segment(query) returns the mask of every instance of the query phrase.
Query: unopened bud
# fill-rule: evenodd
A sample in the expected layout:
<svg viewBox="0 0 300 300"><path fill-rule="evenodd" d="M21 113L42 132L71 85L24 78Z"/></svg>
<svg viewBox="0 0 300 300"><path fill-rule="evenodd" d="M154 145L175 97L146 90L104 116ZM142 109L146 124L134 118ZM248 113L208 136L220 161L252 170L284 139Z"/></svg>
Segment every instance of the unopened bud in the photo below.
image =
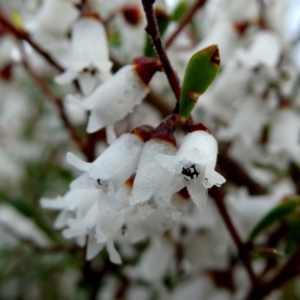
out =
<svg viewBox="0 0 300 300"><path fill-rule="evenodd" d="M145 85L148 85L153 76L157 71L161 71L162 69L161 63L155 58L142 57L138 57L138 58L133 59L132 63L134 64L134 70L135 72Z"/></svg>
<svg viewBox="0 0 300 300"><path fill-rule="evenodd" d="M130 3L132 4L125 4L122 8L121 10L124 17L126 21L130 24L134 26L136 26L141 22L142 16L140 8L137 4Z"/></svg>

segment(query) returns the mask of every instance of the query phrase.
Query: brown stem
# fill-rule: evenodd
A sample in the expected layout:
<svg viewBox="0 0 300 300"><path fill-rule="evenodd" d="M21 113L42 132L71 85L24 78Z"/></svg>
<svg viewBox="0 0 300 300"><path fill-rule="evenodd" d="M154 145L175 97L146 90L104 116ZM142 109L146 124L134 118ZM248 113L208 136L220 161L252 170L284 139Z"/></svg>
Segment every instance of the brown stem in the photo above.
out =
<svg viewBox="0 0 300 300"><path fill-rule="evenodd" d="M238 163L233 160L227 155L223 153L220 152L218 156L218 164L224 173L225 173L227 180L231 181L235 184L239 186L246 186L248 189L250 194L253 195L260 195L265 194L267 193L267 189L263 187L253 180L241 167Z"/></svg>
<svg viewBox="0 0 300 300"><path fill-rule="evenodd" d="M266 12L267 7L265 1L266 0L257 0L257 4L259 8L258 23L257 25L263 30L267 29L272 30L268 25L267 23Z"/></svg>
<svg viewBox="0 0 300 300"><path fill-rule="evenodd" d="M64 69L49 53L48 53L30 38L29 34L22 30L18 29L0 12L0 23L12 34L19 39L22 40L26 41L33 48L42 56L52 65L58 70L63 73Z"/></svg>
<svg viewBox="0 0 300 300"><path fill-rule="evenodd" d="M233 223L232 222L227 210L226 206L224 202L224 198L219 188L215 186L213 186L213 187L209 189L209 193L215 201L215 202L220 213L226 225L229 232L230 232L231 236L235 243L239 253L239 255L246 269L253 286L257 286L257 278L253 271L247 251L245 245L241 239Z"/></svg>
<svg viewBox="0 0 300 300"><path fill-rule="evenodd" d="M253 289L247 297L246 299L249 300L257 300L262 299L272 291L275 289L277 289L283 284L294 277L298 274L299 274L299 269L298 269L300 262L300 249L298 249L286 263L282 268L270 281L263 285L259 286L255 289Z"/></svg>
<svg viewBox="0 0 300 300"><path fill-rule="evenodd" d="M62 100L53 93L44 80L44 79L39 76L31 69L26 60L27 59L23 59L23 66L24 66L26 70L35 81L42 91L46 96L57 108L61 119L69 133L73 141L75 142L85 155L90 162L90 160L89 153L86 148L81 137L75 128L73 127L66 114L63 105Z"/></svg>
<svg viewBox="0 0 300 300"><path fill-rule="evenodd" d="M178 35L192 19L197 11L206 3L206 0L197 0L184 17L180 22L177 28L167 40L165 44L166 49L167 48L171 45Z"/></svg>
<svg viewBox="0 0 300 300"><path fill-rule="evenodd" d="M156 18L153 8L153 3L154 5L155 0L142 0L142 2L146 17L147 21L147 25L145 29L149 35L152 41L158 56L159 57L168 80L178 102L179 101L180 95L180 84L178 79L171 65L167 55L163 44L161 40Z"/></svg>

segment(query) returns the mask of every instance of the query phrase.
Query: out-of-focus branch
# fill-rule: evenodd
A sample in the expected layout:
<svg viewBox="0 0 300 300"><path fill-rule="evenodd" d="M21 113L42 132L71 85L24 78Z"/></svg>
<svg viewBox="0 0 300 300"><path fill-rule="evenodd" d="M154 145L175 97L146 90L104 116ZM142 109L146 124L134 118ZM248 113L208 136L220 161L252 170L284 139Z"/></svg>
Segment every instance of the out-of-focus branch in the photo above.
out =
<svg viewBox="0 0 300 300"><path fill-rule="evenodd" d="M267 28L266 19L266 5L264 0L257 0L257 4L259 8L259 18L258 22L259 24L262 29L266 29Z"/></svg>
<svg viewBox="0 0 300 300"><path fill-rule="evenodd" d="M40 46L32 40L28 33L15 27L0 11L0 23L13 35L20 40L26 41L33 48L42 56L52 65L59 71L62 72L64 71L64 68L48 53Z"/></svg>
<svg viewBox="0 0 300 300"><path fill-rule="evenodd" d="M176 29L167 40L165 44L166 49L167 48L171 45L178 35L192 19L197 11L206 3L206 0L197 0L194 4L189 10L181 21Z"/></svg>
<svg viewBox="0 0 300 300"><path fill-rule="evenodd" d="M234 182L236 185L241 186L246 186L248 189L250 194L253 195L260 195L265 194L267 193L267 189L263 187L253 180L238 164L225 154L220 152L218 156L218 164L224 173L225 173L227 180Z"/></svg>
<svg viewBox="0 0 300 300"><path fill-rule="evenodd" d="M224 200L223 194L219 188L215 186L213 186L213 187L209 189L209 193L212 198L214 199L218 209L226 225L228 230L230 233L232 238L235 243L239 253L239 255L246 269L253 286L257 286L257 278L252 268L249 256L246 249L245 245L241 239L233 223L232 222L227 210Z"/></svg>
<svg viewBox="0 0 300 300"><path fill-rule="evenodd" d="M258 288L252 290L249 295L248 294L247 300L258 300L262 299L272 291L279 288L283 284L294 277L298 274L299 274L300 254L300 249L298 249L292 256L275 276L270 281L263 285L258 286Z"/></svg>
<svg viewBox="0 0 300 300"><path fill-rule="evenodd" d="M161 95L152 91L150 91L150 93L146 96L145 100L159 110L163 116L164 118L172 112L172 106L167 103L166 102Z"/></svg>
<svg viewBox="0 0 300 300"><path fill-rule="evenodd" d="M43 79L32 70L26 60L26 58L23 58L23 65L26 70L29 74L35 81L39 87L48 99L57 107L60 117L62 121L69 133L72 139L77 145L85 155L88 160L90 161L89 153L86 148L84 143L83 142L82 138L77 131L73 126L69 120L65 112L63 104L61 99L54 94Z"/></svg>
<svg viewBox="0 0 300 300"><path fill-rule="evenodd" d="M153 3L154 5L155 0L142 0L142 2L146 17L147 21L147 25L145 29L149 35L152 41L158 56L159 57L168 80L178 102L179 101L180 95L180 84L177 76L171 65L160 36L156 18L153 8Z"/></svg>

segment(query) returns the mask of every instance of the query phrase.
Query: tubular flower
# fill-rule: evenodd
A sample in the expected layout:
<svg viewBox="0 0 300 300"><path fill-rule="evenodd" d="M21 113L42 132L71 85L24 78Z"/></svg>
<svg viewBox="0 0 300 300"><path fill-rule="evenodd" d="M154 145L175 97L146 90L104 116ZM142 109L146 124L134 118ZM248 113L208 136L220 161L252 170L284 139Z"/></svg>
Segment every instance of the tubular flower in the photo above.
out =
<svg viewBox="0 0 300 300"><path fill-rule="evenodd" d="M70 152L67 155L67 161L80 170L86 172L86 175L84 174L79 178L76 184L73 181L73 186L84 185L83 181L91 179L94 179L99 186L109 195L116 208L116 207L120 206L116 198L116 192L136 170L143 146L145 141L149 139L152 128L149 126L142 126L135 129L130 133L124 134L120 137L110 146L92 163L88 163L83 161ZM85 185L89 188L89 182Z"/></svg>
<svg viewBox="0 0 300 300"><path fill-rule="evenodd" d="M156 160L160 163L163 168L169 172L168 181L165 182L164 187L164 191L161 191L161 195L173 194L186 186L189 193L192 199L199 209L202 210L205 208L207 197L207 189L215 185L219 186L225 182L225 178L215 171L218 149L217 142L211 134L202 130L198 130L188 134L183 141L183 142L175 156L161 155L156 155Z"/></svg>
<svg viewBox="0 0 300 300"><path fill-rule="evenodd" d="M94 187L95 188L71 190L62 197L59 197L53 200L51 199L41 199L40 203L43 208L53 209L61 211L54 224L57 229L64 228L63 232L64 238L77 238L78 243L83 247L87 242L87 249L86 256L87 260L91 259L106 245L111 261L118 264L121 263L121 259L114 246L114 239L120 230L124 223L128 210L116 211L108 209L110 205L108 196L100 190Z"/></svg>
<svg viewBox="0 0 300 300"><path fill-rule="evenodd" d="M109 59L109 51L105 28L99 19L94 15L87 15L78 20L74 25L72 29L71 46L71 55L69 67L64 73L56 77L55 81L60 84L64 84L72 81L78 78L79 83L84 95L90 94L98 84L110 77L110 70L112 66L112 63Z"/></svg>
<svg viewBox="0 0 300 300"><path fill-rule="evenodd" d="M153 197L156 198L168 172L160 166L159 162L155 158L158 154L165 155L175 155L176 151L176 143L173 131L173 125L167 121L161 123L155 130L152 135L150 140L146 142L142 152L133 185L132 192L130 199L130 204L133 205L139 203L144 203Z"/></svg>
<svg viewBox="0 0 300 300"><path fill-rule="evenodd" d="M103 84L98 87L92 94L86 97L81 101L70 95L68 96L68 100L75 103L84 109L90 111L90 114L87 127L87 132L92 133L106 126L106 131L109 144L115 139L114 127L114 123L124 118L136 105L140 104L149 91L148 84L154 73L159 69L155 59L148 59L149 61L126 66L122 68L113 76Z"/></svg>
<svg viewBox="0 0 300 300"><path fill-rule="evenodd" d="M43 1L40 6L34 18L27 23L28 29L33 33L38 33L43 34L47 33L57 37L58 36L67 34L71 27L74 21L75 21L79 14L78 10L76 9L71 1L52 0L50 1Z"/></svg>

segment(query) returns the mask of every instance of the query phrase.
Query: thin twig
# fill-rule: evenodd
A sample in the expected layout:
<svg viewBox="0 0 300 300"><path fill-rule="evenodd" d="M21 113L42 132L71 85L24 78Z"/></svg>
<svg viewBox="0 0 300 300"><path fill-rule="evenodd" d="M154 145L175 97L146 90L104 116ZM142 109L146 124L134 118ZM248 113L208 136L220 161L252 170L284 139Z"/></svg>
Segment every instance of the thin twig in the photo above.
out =
<svg viewBox="0 0 300 300"><path fill-rule="evenodd" d="M0 23L12 34L20 40L26 41L33 48L42 56L52 65L59 71L62 72L64 71L64 68L48 53L32 40L28 33L22 30L18 29L0 12Z"/></svg>
<svg viewBox="0 0 300 300"><path fill-rule="evenodd" d="M86 156L89 160L89 156L84 143L83 142L82 138L77 131L73 126L69 120L65 112L62 100L53 93L44 80L31 69L25 58L23 58L23 65L26 70L29 74L35 81L42 91L46 96L57 108L61 119L69 133L72 139L78 146Z"/></svg>
<svg viewBox="0 0 300 300"><path fill-rule="evenodd" d="M158 56L159 57L168 80L178 102L179 101L180 95L180 84L176 74L173 69L171 65L167 55L163 44L161 40L156 18L153 8L153 3L154 5L155 0L142 0L142 2L146 17L147 21L147 25L145 29L149 35L152 41Z"/></svg>
<svg viewBox="0 0 300 300"><path fill-rule="evenodd" d="M246 299L249 300L257 300L262 299L272 291L275 289L277 289L283 284L294 277L298 274L299 274L299 269L298 269L300 262L300 249L298 249L286 263L281 269L270 281L265 284L262 285L257 288L252 290Z"/></svg>
<svg viewBox="0 0 300 300"><path fill-rule="evenodd" d="M251 195L262 195L267 193L267 189L262 186L253 180L247 173L238 163L233 160L223 151L218 154L218 164L224 173L225 173L227 180L234 182L237 186L245 186L247 187L250 194Z"/></svg>
<svg viewBox="0 0 300 300"><path fill-rule="evenodd" d="M197 0L184 17L180 22L177 28L176 29L167 40L165 44L166 49L167 48L171 45L178 35L192 19L197 11L206 3L206 0Z"/></svg>
<svg viewBox="0 0 300 300"><path fill-rule="evenodd" d="M241 239L233 223L232 222L227 210L221 190L217 187L215 186L209 189L209 193L215 201L215 202L220 213L231 235L231 236L235 243L239 253L241 259L246 269L253 286L257 286L257 279L256 275L255 275L250 262L249 256L245 247L245 245Z"/></svg>

